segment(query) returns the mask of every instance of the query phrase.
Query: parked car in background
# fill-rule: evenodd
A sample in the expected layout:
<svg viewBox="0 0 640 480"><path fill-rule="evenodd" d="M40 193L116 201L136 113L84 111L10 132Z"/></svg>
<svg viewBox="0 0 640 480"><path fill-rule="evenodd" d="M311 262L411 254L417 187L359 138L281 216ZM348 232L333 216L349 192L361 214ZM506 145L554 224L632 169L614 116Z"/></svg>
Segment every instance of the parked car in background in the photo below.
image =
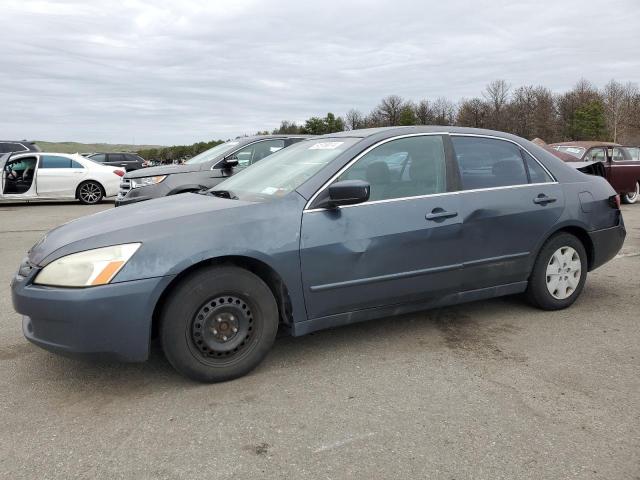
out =
<svg viewBox="0 0 640 480"><path fill-rule="evenodd" d="M29 200L76 199L85 204L97 204L105 197L112 197L116 195L121 178L125 173L123 169L100 165L80 155L74 154L30 152L17 154L6 154L0 157L0 167L2 171L2 176L0 188L0 200L11 201Z"/></svg>
<svg viewBox="0 0 640 480"><path fill-rule="evenodd" d="M636 161L640 161L640 146L624 146L624 148L628 151L630 156L632 160Z"/></svg>
<svg viewBox="0 0 640 480"><path fill-rule="evenodd" d="M13 306L23 317L23 333L31 342L56 352L108 355L133 362L147 359L152 333L157 333L168 361L185 376L207 382L228 380L248 373L266 356L279 329L297 336L326 328L441 306L525 292L531 304L548 311L569 307L580 295L589 272L616 256L626 235L617 194L604 178L583 174L537 146L521 138L500 132L456 127L398 127L341 132L303 141L277 152L207 191L128 206L126 212L113 209L76 220L53 230L31 249L12 282ZM390 319L391 332L399 327Z"/></svg>
<svg viewBox="0 0 640 480"><path fill-rule="evenodd" d="M0 155L4 153L21 152L33 151L37 152L41 150L34 142L23 140L18 141L4 140L0 140Z"/></svg>
<svg viewBox="0 0 640 480"><path fill-rule="evenodd" d="M587 173L604 176L621 196L623 202L631 204L636 203L640 197L640 162L634 159L627 147L615 143L590 141L576 141L551 144L548 146L558 151L572 156L575 160L569 160L573 162L581 162L581 165L573 164L574 168L579 168Z"/></svg>
<svg viewBox="0 0 640 480"><path fill-rule="evenodd" d="M134 171L146 167L146 161L142 157L135 153L121 152L123 153L96 153L88 154L87 157L96 162L109 166L121 167L127 171Z"/></svg>
<svg viewBox="0 0 640 480"><path fill-rule="evenodd" d="M124 176L116 202L116 206L120 206L147 200L181 193L192 192L212 187L234 174L279 150L287 147L309 137L304 135L267 135L240 138L220 144L193 157L180 165L167 165L152 167L128 173Z"/></svg>

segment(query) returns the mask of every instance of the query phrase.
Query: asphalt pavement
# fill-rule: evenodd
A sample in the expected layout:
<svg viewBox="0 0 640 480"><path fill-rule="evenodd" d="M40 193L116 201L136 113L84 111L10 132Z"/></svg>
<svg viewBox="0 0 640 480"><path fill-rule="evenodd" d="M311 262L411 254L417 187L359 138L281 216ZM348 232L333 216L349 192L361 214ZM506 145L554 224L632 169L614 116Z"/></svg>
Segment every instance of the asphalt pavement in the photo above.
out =
<svg viewBox="0 0 640 480"><path fill-rule="evenodd" d="M53 226L112 207L108 202L94 207L70 203L0 206L0 478L209 479L397 479L640 479L640 205L623 206L628 235L620 256L589 275L584 293L571 309L547 313L530 307L521 297L501 298L338 328L298 338L280 338L264 363L250 375L228 383L202 386L176 374L155 345L150 361L140 364L97 363L57 356L29 344L21 334L21 317L12 310L9 281L28 248Z"/></svg>

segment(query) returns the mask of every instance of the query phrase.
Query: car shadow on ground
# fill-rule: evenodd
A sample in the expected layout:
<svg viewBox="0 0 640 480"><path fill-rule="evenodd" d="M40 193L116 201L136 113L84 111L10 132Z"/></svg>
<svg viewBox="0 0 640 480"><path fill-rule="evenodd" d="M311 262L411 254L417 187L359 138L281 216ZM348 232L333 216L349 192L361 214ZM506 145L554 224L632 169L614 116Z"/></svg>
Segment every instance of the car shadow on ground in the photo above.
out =
<svg viewBox="0 0 640 480"><path fill-rule="evenodd" d="M512 296L370 321L321 331L301 337L280 336L267 358L256 370L238 381L253 383L269 382L269 377L280 377L284 370L295 370L293 374L304 376L305 369L321 366L330 358L348 364L354 360L353 355L367 356L372 351L391 360L395 354L405 355L410 351L441 350L452 354L473 355L499 360L512 358L518 361L518 356L509 356L499 345L501 337L517 334L523 328L517 325L523 311L533 311L520 296ZM64 383L64 390L91 391L93 395L118 393L126 395L148 393L175 388L198 388L204 386L185 378L175 372L164 356L158 341L153 341L149 361L142 363L125 363L64 357L52 354L27 343L21 345L13 359L18 362L16 380L28 384L47 382Z"/></svg>

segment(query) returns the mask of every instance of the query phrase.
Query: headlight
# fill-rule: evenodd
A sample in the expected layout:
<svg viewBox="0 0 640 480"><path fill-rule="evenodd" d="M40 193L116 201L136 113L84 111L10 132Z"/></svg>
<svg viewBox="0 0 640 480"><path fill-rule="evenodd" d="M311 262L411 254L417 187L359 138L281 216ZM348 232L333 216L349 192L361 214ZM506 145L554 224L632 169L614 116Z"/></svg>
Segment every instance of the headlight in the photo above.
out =
<svg viewBox="0 0 640 480"><path fill-rule="evenodd" d="M72 254L55 260L38 273L34 281L34 284L67 287L81 287L103 285L109 283L139 248L142 243L131 243L95 249Z"/></svg>
<svg viewBox="0 0 640 480"><path fill-rule="evenodd" d="M157 184L162 182L168 175L163 175L161 176L155 176L138 178L134 178L130 180L130 184L131 188L137 188L145 186Z"/></svg>

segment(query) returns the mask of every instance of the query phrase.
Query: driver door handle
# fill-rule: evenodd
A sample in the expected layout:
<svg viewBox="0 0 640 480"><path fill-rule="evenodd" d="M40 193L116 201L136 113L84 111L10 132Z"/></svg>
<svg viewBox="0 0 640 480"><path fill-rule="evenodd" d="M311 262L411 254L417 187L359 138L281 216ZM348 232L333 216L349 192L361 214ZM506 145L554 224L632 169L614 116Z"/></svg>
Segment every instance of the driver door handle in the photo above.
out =
<svg viewBox="0 0 640 480"><path fill-rule="evenodd" d="M454 212L446 211L440 208L434 208L431 213L429 213L424 217L428 220L439 220L456 217L458 214L458 212Z"/></svg>
<svg viewBox="0 0 640 480"><path fill-rule="evenodd" d="M546 196L545 194L541 194L532 200L535 204L546 205L546 204L555 202L557 199L553 197Z"/></svg>

